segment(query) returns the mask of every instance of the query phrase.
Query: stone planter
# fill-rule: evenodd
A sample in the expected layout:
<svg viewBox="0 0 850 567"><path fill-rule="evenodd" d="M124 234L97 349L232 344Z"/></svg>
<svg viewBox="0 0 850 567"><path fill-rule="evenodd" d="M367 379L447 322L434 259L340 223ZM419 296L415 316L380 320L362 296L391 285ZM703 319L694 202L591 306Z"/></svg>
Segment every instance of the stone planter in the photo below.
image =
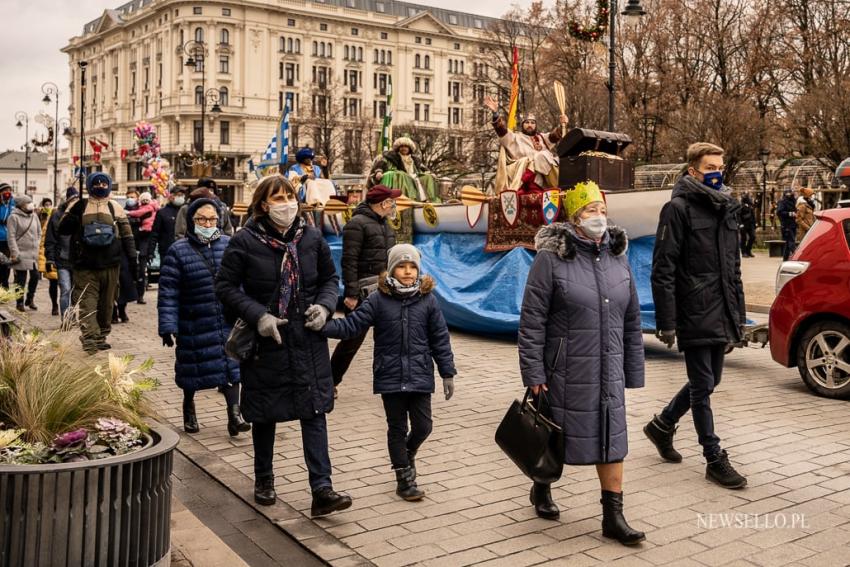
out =
<svg viewBox="0 0 850 567"><path fill-rule="evenodd" d="M173 452L179 438L173 430L154 423L151 427L152 444L133 453L87 462L40 465L0 465L0 567L95 566L148 566L167 567L170 563L171 476Z"/></svg>

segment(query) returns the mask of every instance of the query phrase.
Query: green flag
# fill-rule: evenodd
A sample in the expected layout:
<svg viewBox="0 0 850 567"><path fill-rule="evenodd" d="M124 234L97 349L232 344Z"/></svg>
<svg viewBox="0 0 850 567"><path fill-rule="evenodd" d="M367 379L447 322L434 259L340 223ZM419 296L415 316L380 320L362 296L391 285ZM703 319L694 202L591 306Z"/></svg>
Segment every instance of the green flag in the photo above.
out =
<svg viewBox="0 0 850 567"><path fill-rule="evenodd" d="M377 150L379 154L390 149L392 137L392 80L390 75L388 78L387 90L386 113L383 121L381 133Z"/></svg>

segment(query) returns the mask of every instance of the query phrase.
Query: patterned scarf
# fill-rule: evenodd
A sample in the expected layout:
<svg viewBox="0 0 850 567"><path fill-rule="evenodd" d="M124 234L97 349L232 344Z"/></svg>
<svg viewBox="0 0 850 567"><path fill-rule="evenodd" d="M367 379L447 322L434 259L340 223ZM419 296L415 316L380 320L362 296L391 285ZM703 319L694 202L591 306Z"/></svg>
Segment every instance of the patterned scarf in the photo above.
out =
<svg viewBox="0 0 850 567"><path fill-rule="evenodd" d="M300 272L300 268L297 245L303 235L304 227L304 221L298 216L284 235L282 239L270 234L261 222L245 228L253 236L273 250L284 249L284 255L281 266L281 285L278 299L279 317L286 318L290 305L295 301L297 305Z"/></svg>
<svg viewBox="0 0 850 567"><path fill-rule="evenodd" d="M387 274L386 280L386 284L392 295L402 298L410 297L419 292L422 279L421 276L417 278L415 282L409 286L405 286L397 279Z"/></svg>

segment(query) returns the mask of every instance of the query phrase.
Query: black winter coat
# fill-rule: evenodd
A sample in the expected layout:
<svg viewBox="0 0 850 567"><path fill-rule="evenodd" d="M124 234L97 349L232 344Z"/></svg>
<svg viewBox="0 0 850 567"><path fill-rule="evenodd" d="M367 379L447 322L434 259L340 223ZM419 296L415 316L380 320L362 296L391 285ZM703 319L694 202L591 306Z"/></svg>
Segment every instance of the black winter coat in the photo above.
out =
<svg viewBox="0 0 850 567"><path fill-rule="evenodd" d="M565 463L578 465L616 462L624 459L628 452L625 400L625 388L644 387L644 358L640 316L640 306L626 253L627 237L622 229L611 227L599 245L576 235L573 227L566 223L554 223L538 231L535 243L538 252L531 266L523 298L518 339L520 366L524 385L529 386L547 384L553 420L563 428L565 440Z"/></svg>
<svg viewBox="0 0 850 567"><path fill-rule="evenodd" d="M796 201L793 196L789 197L783 197L778 203L776 209L776 213L779 218L782 230L797 230L797 224L795 216L791 216L792 214L796 215Z"/></svg>
<svg viewBox="0 0 850 567"><path fill-rule="evenodd" d="M730 194L710 188L687 175L678 181L673 190L671 201L666 204L661 211L653 257L651 281L655 306L657 330L676 330L678 348L682 350L692 347L735 343L741 340L741 328L745 323L746 312L740 266L739 234L737 216L741 205Z"/></svg>
<svg viewBox="0 0 850 567"><path fill-rule="evenodd" d="M382 274L378 293L372 293L355 311L344 318L330 320L321 333L330 338L349 339L364 334L374 325L373 390L375 394L396 393L433 393L435 388L434 373L435 360L441 377L446 378L453 377L456 373L447 325L435 297L431 292L434 285L433 279L427 276L423 277L419 292L408 298L403 298L392 295Z"/></svg>
<svg viewBox="0 0 850 567"><path fill-rule="evenodd" d="M175 226L177 214L180 208L170 203L168 203L157 211L152 230L151 237L156 244L159 250L160 259L164 258L175 239Z"/></svg>
<svg viewBox="0 0 850 567"><path fill-rule="evenodd" d="M310 304L320 304L333 313L337 304L338 282L330 250L320 231L313 227L305 227L297 248L300 271L297 306L291 306L287 315L289 323L279 328L283 343L279 345L271 338L259 337L256 357L240 364L242 386L241 407L244 418L252 422L269 423L311 418L333 410L333 385L327 339L304 328L304 312ZM251 230L276 233L265 221L252 220L232 237L224 255L216 282L216 294L230 313L244 320L255 329L260 318L266 313L279 314L277 302L280 286L280 268L284 254L283 249L273 249L253 236ZM283 240L291 240L296 225L292 226ZM296 222L301 226L304 222L299 218Z"/></svg>
<svg viewBox="0 0 850 567"><path fill-rule="evenodd" d="M231 329L225 320L224 309L215 296L215 274L218 270L230 239L225 235L209 243L203 243L195 236L193 217L198 208L208 204L215 205L214 200L198 199L189 206L187 237L177 241L163 258L158 285L158 333L161 337L167 334L176 335L175 381L180 388L195 391L239 382L239 363L226 356L224 346Z"/></svg>
<svg viewBox="0 0 850 567"><path fill-rule="evenodd" d="M72 267L71 252L71 235L62 235L58 232L61 219L65 212L67 204L67 202L60 205L52 214L46 226L44 245L44 252L46 261L53 264L59 269L66 269L70 270Z"/></svg>
<svg viewBox="0 0 850 567"><path fill-rule="evenodd" d="M345 225L343 231L343 249L341 263L345 297L357 297L359 293L358 280L369 277L377 276L387 269L387 253L390 248L395 245L395 233L386 220L373 211L368 204L364 202L358 205L351 218Z"/></svg>

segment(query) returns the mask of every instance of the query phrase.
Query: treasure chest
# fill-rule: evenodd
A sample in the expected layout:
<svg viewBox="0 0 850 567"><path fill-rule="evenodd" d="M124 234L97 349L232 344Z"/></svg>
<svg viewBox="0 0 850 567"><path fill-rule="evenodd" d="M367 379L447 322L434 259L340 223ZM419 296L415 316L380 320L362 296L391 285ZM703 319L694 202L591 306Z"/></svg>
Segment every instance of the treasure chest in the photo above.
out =
<svg viewBox="0 0 850 567"><path fill-rule="evenodd" d="M578 128L573 128L559 143L556 149L559 156L559 187L563 189L572 189L578 182L595 181L603 191L619 191L632 190L634 186L634 163L621 157L622 152L633 140L626 134Z"/></svg>

